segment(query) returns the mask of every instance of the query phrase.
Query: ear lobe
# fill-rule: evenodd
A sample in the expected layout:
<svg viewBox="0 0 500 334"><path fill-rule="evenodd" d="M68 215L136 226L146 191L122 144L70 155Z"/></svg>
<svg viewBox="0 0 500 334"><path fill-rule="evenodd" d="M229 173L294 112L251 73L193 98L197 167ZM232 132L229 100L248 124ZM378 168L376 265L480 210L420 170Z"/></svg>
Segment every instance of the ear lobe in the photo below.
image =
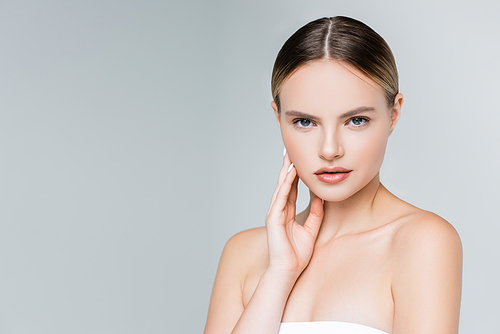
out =
<svg viewBox="0 0 500 334"><path fill-rule="evenodd" d="M395 96L394 105L391 111L391 120L390 133L388 134L391 134L400 118L401 114L401 110L403 102L403 96L400 92Z"/></svg>
<svg viewBox="0 0 500 334"><path fill-rule="evenodd" d="M274 111L276 118L277 123L280 128L280 115L277 105L275 101L273 101L272 100L271 105Z"/></svg>

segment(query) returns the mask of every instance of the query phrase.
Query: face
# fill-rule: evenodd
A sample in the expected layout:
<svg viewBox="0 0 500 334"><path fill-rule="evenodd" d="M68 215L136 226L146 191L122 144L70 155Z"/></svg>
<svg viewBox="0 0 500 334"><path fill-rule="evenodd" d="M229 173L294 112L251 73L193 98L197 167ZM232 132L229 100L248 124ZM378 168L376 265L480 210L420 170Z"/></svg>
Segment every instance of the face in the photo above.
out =
<svg viewBox="0 0 500 334"><path fill-rule="evenodd" d="M357 193L371 182L378 182L378 175L383 159L388 138L399 118L402 101L402 94L396 96L394 107L388 107L382 88L377 85L361 73L345 64L329 60L318 60L300 68L286 80L280 93L281 110L279 114L274 101L273 105L286 149L297 170L299 176L313 193L327 201L342 201Z"/></svg>

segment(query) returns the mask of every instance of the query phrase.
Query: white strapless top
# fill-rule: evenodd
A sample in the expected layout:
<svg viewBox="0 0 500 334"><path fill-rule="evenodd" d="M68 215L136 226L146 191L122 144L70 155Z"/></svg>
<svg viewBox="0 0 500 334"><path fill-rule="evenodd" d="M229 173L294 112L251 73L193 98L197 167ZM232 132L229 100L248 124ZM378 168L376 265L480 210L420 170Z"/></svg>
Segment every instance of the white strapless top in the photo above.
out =
<svg viewBox="0 0 500 334"><path fill-rule="evenodd" d="M382 331L368 326L352 323L332 321L316 321L312 322L285 322L280 324L279 334L389 334Z"/></svg>

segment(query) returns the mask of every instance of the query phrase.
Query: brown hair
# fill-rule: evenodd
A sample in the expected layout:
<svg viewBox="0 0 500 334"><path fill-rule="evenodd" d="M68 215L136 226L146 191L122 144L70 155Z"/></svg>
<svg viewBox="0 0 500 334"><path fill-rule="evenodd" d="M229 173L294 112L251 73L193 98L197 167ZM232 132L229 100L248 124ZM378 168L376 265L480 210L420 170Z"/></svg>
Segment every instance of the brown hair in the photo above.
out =
<svg viewBox="0 0 500 334"><path fill-rule="evenodd" d="M337 60L353 67L377 84L384 90L389 108L393 106L395 96L398 92L398 73L394 57L386 41L372 29L363 23L351 18L338 16L329 18L320 18L305 25L295 32L284 44L278 54L273 68L271 84L273 98L280 110L279 94L284 83L299 67L315 60L324 59Z"/></svg>

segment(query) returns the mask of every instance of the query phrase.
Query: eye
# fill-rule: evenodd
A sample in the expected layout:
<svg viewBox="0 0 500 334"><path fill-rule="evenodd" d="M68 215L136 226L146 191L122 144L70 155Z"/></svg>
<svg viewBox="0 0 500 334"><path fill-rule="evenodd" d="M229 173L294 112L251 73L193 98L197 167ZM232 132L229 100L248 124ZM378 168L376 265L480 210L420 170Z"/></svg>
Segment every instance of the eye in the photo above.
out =
<svg viewBox="0 0 500 334"><path fill-rule="evenodd" d="M356 127L361 127L368 124L369 120L369 119L365 117L361 117L357 116L352 118L348 121L348 124L350 124Z"/></svg>
<svg viewBox="0 0 500 334"><path fill-rule="evenodd" d="M314 124L311 120L302 118L303 119L298 119L293 122L294 124L295 125L300 128L306 128L312 126Z"/></svg>

